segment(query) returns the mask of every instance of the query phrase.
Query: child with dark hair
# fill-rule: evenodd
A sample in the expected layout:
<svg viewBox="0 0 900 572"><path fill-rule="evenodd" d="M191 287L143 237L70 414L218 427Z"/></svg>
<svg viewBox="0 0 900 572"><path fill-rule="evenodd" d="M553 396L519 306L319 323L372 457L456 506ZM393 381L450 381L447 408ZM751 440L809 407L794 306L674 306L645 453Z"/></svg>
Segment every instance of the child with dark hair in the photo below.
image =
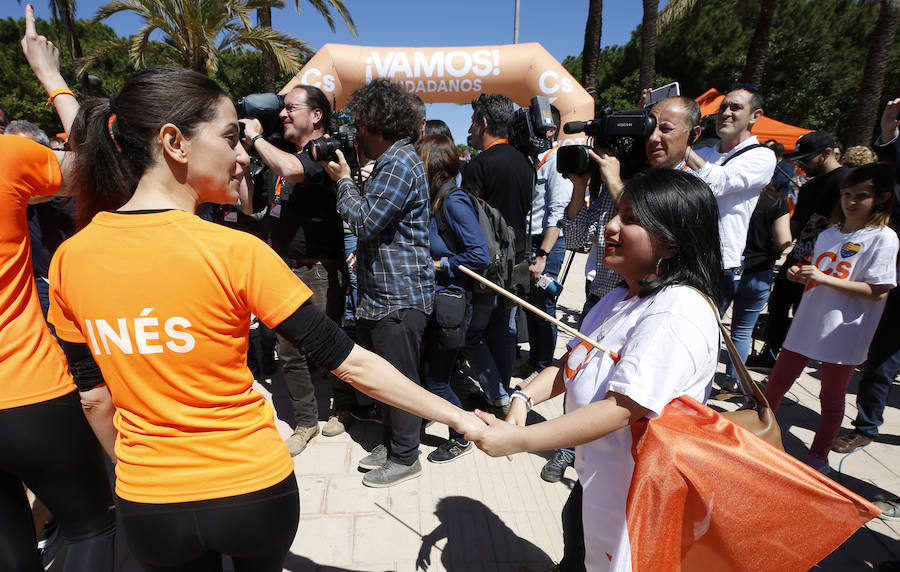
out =
<svg viewBox="0 0 900 572"><path fill-rule="evenodd" d="M783 397L807 364L814 359L822 363L821 392L821 415L806 463L823 474L831 471L826 458L840 427L844 411L846 390L855 367L863 362L884 308L888 291L896 285L896 263L898 240L896 233L887 226L894 204L894 177L892 165L872 163L852 170L842 182L840 192L840 210L834 217L836 224L824 231L817 237L810 264L798 264L790 268L787 275L791 281L806 284L803 296L765 389L765 394L773 410L777 410Z"/></svg>

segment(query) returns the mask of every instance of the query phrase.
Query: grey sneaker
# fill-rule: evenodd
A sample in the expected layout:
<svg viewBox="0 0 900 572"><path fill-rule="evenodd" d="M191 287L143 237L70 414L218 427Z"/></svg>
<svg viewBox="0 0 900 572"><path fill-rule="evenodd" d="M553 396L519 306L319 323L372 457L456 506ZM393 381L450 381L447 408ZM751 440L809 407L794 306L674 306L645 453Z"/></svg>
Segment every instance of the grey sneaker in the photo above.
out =
<svg viewBox="0 0 900 572"><path fill-rule="evenodd" d="M362 480L363 484L370 487L379 488L389 487L420 476L422 472L422 467L420 462L417 458L412 465L403 465L395 462L388 459L382 467L372 470L365 474Z"/></svg>
<svg viewBox="0 0 900 572"><path fill-rule="evenodd" d="M317 423L316 425L308 427L297 427L292 435L285 440L288 447L289 452L292 457L297 455L303 451L307 446L308 442L316 435L319 433L319 428Z"/></svg>
<svg viewBox="0 0 900 572"><path fill-rule="evenodd" d="M451 439L441 444L426 457L428 461L434 463L446 463L472 452L474 445L471 441L462 446L456 439Z"/></svg>
<svg viewBox="0 0 900 572"><path fill-rule="evenodd" d="M346 431L346 426L350 424L351 418L348 412L334 412L323 426L321 430L321 435L328 437L338 436Z"/></svg>
<svg viewBox="0 0 900 572"><path fill-rule="evenodd" d="M900 520L900 497L888 499L873 502L875 505L883 511L879 516L880 519L892 521L896 521Z"/></svg>
<svg viewBox="0 0 900 572"><path fill-rule="evenodd" d="M358 464L359 469L369 471L381 468L387 462L388 456L388 451L386 445L380 444L373 448L369 455L366 456L361 459Z"/></svg>
<svg viewBox="0 0 900 572"><path fill-rule="evenodd" d="M544 481L554 483L561 480L566 468L573 463L574 459L568 451L560 449L555 451L554 455L546 463L542 469L540 476Z"/></svg>

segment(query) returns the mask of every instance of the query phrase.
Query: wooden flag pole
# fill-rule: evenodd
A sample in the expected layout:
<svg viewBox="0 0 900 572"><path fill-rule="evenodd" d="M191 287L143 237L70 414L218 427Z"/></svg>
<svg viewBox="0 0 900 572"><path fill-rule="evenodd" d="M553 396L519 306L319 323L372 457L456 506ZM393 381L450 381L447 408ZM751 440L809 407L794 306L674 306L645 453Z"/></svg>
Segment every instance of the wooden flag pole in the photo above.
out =
<svg viewBox="0 0 900 572"><path fill-rule="evenodd" d="M459 270L474 279L498 293L542 318L554 324L559 328L573 336L578 338L590 344L602 352L609 352L610 355L614 362L618 363L619 357L617 353L604 347L575 329L565 324L561 321L499 286L487 279L464 266L460 265Z"/></svg>

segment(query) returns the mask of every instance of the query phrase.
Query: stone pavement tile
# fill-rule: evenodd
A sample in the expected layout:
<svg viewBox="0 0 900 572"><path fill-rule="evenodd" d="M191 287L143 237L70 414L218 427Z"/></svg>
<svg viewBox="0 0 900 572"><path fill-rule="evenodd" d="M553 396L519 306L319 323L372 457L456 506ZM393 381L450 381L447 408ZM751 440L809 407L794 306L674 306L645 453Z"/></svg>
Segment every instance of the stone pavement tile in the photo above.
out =
<svg viewBox="0 0 900 572"><path fill-rule="evenodd" d="M381 512L376 503L387 508L389 492L388 488L371 488L362 484L362 473L355 472L351 474L345 474L332 476L329 481L326 494L324 512L330 514L374 513ZM401 494L401 490L409 491L413 487L412 480L393 487L397 495Z"/></svg>
<svg viewBox="0 0 900 572"><path fill-rule="evenodd" d="M387 502L384 506L390 511L396 513L419 512L424 502L431 503L430 497L423 497L422 492L423 481L427 478L426 476L429 472L427 468L424 468L422 476L405 484L414 484L414 487L408 487L398 486L387 488L388 496Z"/></svg>
<svg viewBox="0 0 900 572"><path fill-rule="evenodd" d="M323 438L319 434L305 450L295 457L295 473L299 475L316 475L343 474L349 472L350 468L349 460L350 456L349 452L350 446L346 443L338 443L320 442Z"/></svg>
<svg viewBox="0 0 900 572"><path fill-rule="evenodd" d="M324 502L327 484L327 477L320 477L302 476L297 478L299 493L301 513L307 515L318 514L324 512Z"/></svg>
<svg viewBox="0 0 900 572"><path fill-rule="evenodd" d="M291 548L292 553L309 559L319 564L327 564L352 561L353 515L304 516L301 511L299 529Z"/></svg>
<svg viewBox="0 0 900 572"><path fill-rule="evenodd" d="M354 517L354 530L352 563L382 562L387 556L396 561L402 560L413 561L417 558L421 545L421 539L419 533L419 513L389 514L380 510L378 514L359 514Z"/></svg>
<svg viewBox="0 0 900 572"><path fill-rule="evenodd" d="M876 569L880 563L888 560L900 558L900 552L896 547L897 543L884 535L868 528L861 528L843 544L825 558L811 570L826 572L841 572Z"/></svg>

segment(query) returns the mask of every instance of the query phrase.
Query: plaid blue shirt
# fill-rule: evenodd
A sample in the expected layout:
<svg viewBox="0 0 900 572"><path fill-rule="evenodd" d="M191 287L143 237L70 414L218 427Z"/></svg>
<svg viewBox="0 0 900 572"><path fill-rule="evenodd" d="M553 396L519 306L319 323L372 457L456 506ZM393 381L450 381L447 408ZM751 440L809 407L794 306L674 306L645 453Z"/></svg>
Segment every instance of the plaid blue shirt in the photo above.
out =
<svg viewBox="0 0 900 572"><path fill-rule="evenodd" d="M399 309L417 309L427 314L431 314L434 285L434 265L429 253L429 193L424 165L407 138L396 142L377 159L362 194L350 178L338 180L338 211L358 238L357 267L359 300L357 310L357 319L378 320Z"/></svg>

